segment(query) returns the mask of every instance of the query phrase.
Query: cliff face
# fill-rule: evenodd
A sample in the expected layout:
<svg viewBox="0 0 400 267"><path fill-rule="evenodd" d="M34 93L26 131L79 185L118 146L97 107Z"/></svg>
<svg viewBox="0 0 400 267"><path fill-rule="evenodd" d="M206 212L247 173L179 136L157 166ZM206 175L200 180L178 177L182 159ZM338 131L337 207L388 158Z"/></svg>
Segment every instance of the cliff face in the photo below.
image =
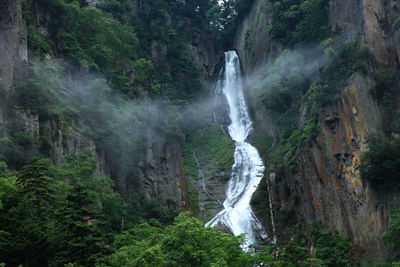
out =
<svg viewBox="0 0 400 267"><path fill-rule="evenodd" d="M399 27L394 24L399 14L399 1L385 1L381 0L377 1L369 0L345 1L341 0L332 0L331 5L330 16L333 29L340 29L343 33L343 37L347 40L352 40L360 36L364 41L371 48L376 64L382 67L395 67L399 62L399 47L398 43L399 33Z"/></svg>
<svg viewBox="0 0 400 267"><path fill-rule="evenodd" d="M250 74L255 71L264 64L272 60L281 51L281 45L268 37L267 27L271 22L270 14L271 4L267 1L259 0L255 0L248 14L241 22L238 26L233 45L241 60L241 67L246 74Z"/></svg>
<svg viewBox="0 0 400 267"><path fill-rule="evenodd" d="M275 170L273 166L266 170L265 177L269 177L268 181L271 191L272 206L278 239L289 240L293 231L287 221L287 216L279 216L284 211L292 211L303 225L308 221L318 222L352 240L363 251L368 251L369 256L376 257L381 256L388 251L380 237L387 229L390 217L390 204L394 197L390 195L382 196L360 179L359 170L361 155L367 148L366 140L369 135L383 136L383 123L380 109L371 92L375 85L373 77L355 73L348 79L346 88L341 91L340 99L336 104L324 107L318 114L317 125L318 135L312 142L303 142L298 163L298 173L292 174L289 170L284 174L284 178L276 179ZM330 7L330 19L333 30L340 30L343 40L359 40L369 46L372 54L371 68L393 68L398 66L399 37L398 28L393 26L399 13L399 1L378 1L366 0L354 1L332 0ZM254 70L264 62L271 61L279 52L279 45L270 40L266 31L270 17L267 1L255 1L249 14L238 29L235 41L235 47L238 51L246 74L251 77ZM275 127L270 114L255 96L250 100L257 127L267 135L278 138L276 134L279 130ZM308 118L310 110L302 110L298 126L301 130ZM267 229L273 237L270 218L265 221ZM259 36L253 37L253 31L259 32ZM268 202L269 197L265 195L263 199Z"/></svg>
<svg viewBox="0 0 400 267"><path fill-rule="evenodd" d="M303 148L300 158L300 172L294 178L297 182L288 180L288 186L300 196L298 205L295 209L297 216L302 217L307 221L320 221L326 226L337 231L377 256L382 256L384 252L384 246L380 238L383 232L387 229L390 212L389 208L390 198L379 197L373 189L360 179L359 170L361 155L366 149L366 138L370 135L381 135L382 127L379 108L368 92L374 84L370 78L356 74L349 80L349 84L342 92L341 99L336 105L325 108L319 115L318 121L319 129L318 136L314 142L307 147Z"/></svg>
<svg viewBox="0 0 400 267"><path fill-rule="evenodd" d="M131 192L144 196L148 200L152 200L158 202L164 211L177 211L188 208L188 192L186 178L183 172L183 161L181 149L182 142L166 136L162 136L157 130L150 127L143 127L145 147L139 151L140 155L133 155L141 160L133 163L137 165L136 173L126 173L122 170L118 170L109 162L113 162L112 155L107 155L103 149L96 146L96 142L82 130L89 126L79 118L70 119L67 121L43 120L38 113L25 111L18 107L10 107L4 104L13 93L17 70L24 67L28 60L27 32L25 22L22 16L22 0L5 0L0 3L0 84L1 93L0 118L0 127L12 119L17 119L23 126L21 130L31 134L36 138L47 136L51 148L50 155L55 164L59 165L66 154L84 151L88 151L98 159L98 173L104 175L109 175L115 180L120 192L127 194ZM214 74L217 59L211 39L204 33L200 33L187 42L188 54L198 66L201 71L205 87L210 77ZM163 44L155 41L152 44L152 58L155 63L162 62L166 52ZM101 1L87 1L90 5L95 5ZM47 33L45 25L41 25L42 32ZM11 113L16 114L14 118L9 117ZM131 179L138 179L134 184ZM126 158L120 160L134 161ZM135 14L124 14L129 17ZM134 11L138 7L132 6Z"/></svg>
<svg viewBox="0 0 400 267"><path fill-rule="evenodd" d="M0 49L1 53L0 62L0 88L7 91L10 90L13 83L15 69L22 63L28 61L27 40L27 34L25 22L22 18L21 0L16 0L14 1L8 0L2 2L0 13Z"/></svg>
<svg viewBox="0 0 400 267"><path fill-rule="evenodd" d="M266 29L271 22L270 14L271 4L267 1L259 0L255 0L249 12L239 24L235 35L233 45L241 61L241 66L244 74L251 85L251 79L258 79L258 73L265 64L271 63L279 54L282 49L282 45L273 40L271 40ZM253 111L254 119L260 129L261 129L271 136L276 136L277 130L270 115L266 110L262 108L263 104L259 101L257 101L257 97L250 93L250 107Z"/></svg>

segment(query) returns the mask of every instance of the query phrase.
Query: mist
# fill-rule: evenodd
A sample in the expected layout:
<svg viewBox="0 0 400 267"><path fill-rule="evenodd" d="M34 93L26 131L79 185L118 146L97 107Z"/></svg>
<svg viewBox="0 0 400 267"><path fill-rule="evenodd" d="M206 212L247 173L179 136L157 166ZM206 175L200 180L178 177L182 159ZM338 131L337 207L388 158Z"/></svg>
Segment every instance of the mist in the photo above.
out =
<svg viewBox="0 0 400 267"><path fill-rule="evenodd" d="M283 50L276 59L273 59L263 64L255 71L245 77L250 94L257 97L267 92L278 88L282 86L284 81L294 84L300 84L317 76L322 68L328 65L337 57L334 52L335 50L329 42L318 47L312 45L305 47L298 47L290 50L288 49Z"/></svg>
<svg viewBox="0 0 400 267"><path fill-rule="evenodd" d="M112 90L105 78L99 74L89 73L83 70L78 70L64 61L59 59L33 60L27 85L17 86L15 99L33 101L31 97L33 93L30 88L29 79L40 80L39 92L34 92L35 96L40 96L41 101L39 113L51 118L52 121L64 120L67 125L71 125L74 130L95 142L97 152L104 153L105 161L112 164L106 172L121 184L132 184L137 187L138 169L142 166L146 166L147 157L146 152L152 145L161 143L170 145L183 144L187 133L199 127L213 123L213 115L216 105L213 93L190 103L178 105L170 100L161 98L154 100L150 98L145 94L135 99L128 99ZM214 85L204 89L212 93ZM120 188L122 192L125 188Z"/></svg>

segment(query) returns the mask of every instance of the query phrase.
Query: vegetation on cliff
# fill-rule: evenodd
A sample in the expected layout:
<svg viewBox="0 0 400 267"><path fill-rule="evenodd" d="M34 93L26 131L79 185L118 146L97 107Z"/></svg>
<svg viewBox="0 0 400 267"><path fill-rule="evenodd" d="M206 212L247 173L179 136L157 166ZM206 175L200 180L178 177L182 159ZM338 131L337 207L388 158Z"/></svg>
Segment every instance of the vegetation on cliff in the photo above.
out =
<svg viewBox="0 0 400 267"><path fill-rule="evenodd" d="M399 180L400 182L400 140L391 141L385 140L380 141L376 140L369 146L369 150L364 153L363 158L363 163L360 168L361 176L365 181L369 182L374 190L383 191L389 191L398 190L400 187Z"/></svg>
<svg viewBox="0 0 400 267"><path fill-rule="evenodd" d="M272 7L271 14L272 22L268 29L270 35L281 43L289 46L301 43L318 42L325 39L331 35L329 16L329 11L330 1L326 0L287 0L289 1L271 0Z"/></svg>
<svg viewBox="0 0 400 267"><path fill-rule="evenodd" d="M362 30L350 41L345 40L349 32L344 23L335 22L338 2L319 0L298 0L277 1L273 0L266 4L270 9L266 38L271 38L265 48L273 53L264 58L269 60L264 70L258 70L259 74L250 77L250 82L253 86L250 91L258 109L265 109L255 111L262 127L273 137L264 133L263 142L252 142L258 149L266 151L264 155L268 177L264 178L254 196L253 205L256 213L265 224L271 226L271 213L274 217L278 240L284 243L291 239L295 233L300 233L308 228L304 218L320 220L342 231L356 232L352 226L338 226L333 219L328 218L331 214L326 199L339 200L334 206L353 211L353 205L340 204L349 200L359 201L359 190L364 194L370 190L379 198L378 202L384 207L398 195L398 155L399 104L398 69L396 64L383 63L375 58L377 54L387 52L375 51L374 42L366 37ZM358 139L364 133L356 133L358 125L345 126L347 132L341 132L343 115L341 110L346 104L349 85L357 87L357 101L363 102L363 108L369 109L371 105L376 106L376 118L363 109L364 120L374 120L374 122L363 122L367 132L375 132L389 141L368 142L369 150L365 153L360 167L353 161L365 146L357 142L364 142ZM342 168L352 165L355 177L361 169L362 182L357 179L357 186L345 180ZM245 38L246 49L258 50L259 42L251 38ZM354 136L354 144L344 144L349 133ZM385 239L389 240L387 236L394 235L392 241L397 238L393 225L389 234L385 234ZM274 139L272 147L268 149L263 148L270 138ZM350 225L357 225L356 214L349 219ZM352 81L361 76L367 85L360 85L358 81ZM352 150L350 160L337 152L347 153ZM392 266L391 260L397 260L397 256L382 265ZM337 266L346 266L351 263L340 263L335 259ZM276 49L274 40L282 45L282 49ZM360 123L358 114L354 111L356 123ZM383 129L378 126L380 115L382 119ZM378 1L379 5L386 6L386 1ZM343 26L344 30L336 25L330 26L331 22ZM388 47L397 46L387 41ZM366 202L370 201L369 196L363 198ZM364 235L360 230L358 234L363 239ZM267 113L268 118L259 118ZM386 246L379 240L380 247ZM355 254L360 253L355 246ZM397 57L397 53L393 52L393 57ZM272 198L272 210L269 202ZM336 196L329 196L333 191ZM332 249L328 253L334 254Z"/></svg>
<svg viewBox="0 0 400 267"><path fill-rule="evenodd" d="M25 0L22 9L28 32L29 63L17 70L15 85L7 96L1 91L4 117L0 126L0 261L10 266L184 266L253 266L260 264L271 266L358 266L354 247L339 235L323 229L311 229L309 238L299 235L276 252L276 248L256 246L257 254L242 251L243 237L233 237L217 229L205 228L202 223L186 212L174 218L179 208L170 213L148 198L143 197L141 170L153 168L146 152L150 141L146 139L147 130L164 137L167 144L186 143L183 150L185 174L197 178L198 167L192 153L197 153L200 165L211 162L221 171L229 171L232 165L233 145L218 126L208 126L197 132L183 123L184 108L194 103L201 94L209 66L201 65L194 52L205 35L217 51L230 47L237 24L250 8L253 1L239 0L222 1L206 0L169 1L165 0L104 0L93 6L82 0ZM271 167L275 167L278 180L297 172L300 154L318 136L318 114L323 107L337 103L349 77L356 72L372 75L377 84L372 92L382 108L386 135L391 138L400 132L397 101L396 71L384 69L374 70L369 48L358 41L343 44L329 28L329 0L272 0L271 25L267 30L270 36L286 47L256 88L265 108L270 111L280 132L278 141L256 132L251 138ZM363 158L362 177L380 192L398 190L400 144L397 140L372 143ZM298 228L300 223L293 209L299 199L298 194L292 194L289 207L281 206L275 214L284 227ZM396 258L399 247L399 211L395 210L388 232L382 237L394 248ZM264 213L261 219L268 221L269 211L265 178L253 201L258 214ZM98 170L99 162L92 156L94 147L104 156L111 179ZM194 214L198 213L198 198L193 185L189 185L189 207ZM61 155L72 143L75 150L91 150L69 155ZM296 47L310 43L313 51L304 51ZM302 111L308 114L301 126L298 122ZM159 155L160 160L165 161L169 155ZM0 1L1 8L7 1Z"/></svg>

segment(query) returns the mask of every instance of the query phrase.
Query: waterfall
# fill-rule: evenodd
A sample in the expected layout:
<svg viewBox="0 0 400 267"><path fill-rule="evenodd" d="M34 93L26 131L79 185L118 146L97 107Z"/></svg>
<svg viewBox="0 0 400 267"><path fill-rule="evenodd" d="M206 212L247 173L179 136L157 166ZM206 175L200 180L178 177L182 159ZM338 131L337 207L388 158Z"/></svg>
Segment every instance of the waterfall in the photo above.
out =
<svg viewBox="0 0 400 267"><path fill-rule="evenodd" d="M230 51L225 53L225 75L218 81L216 90L221 90L226 97L230 110L229 115L232 123L228 126L230 136L235 142L236 147L234 155L234 164L232 167L232 174L227 186L226 194L226 198L223 204L224 209L205 225L212 227L219 225L226 227L235 235L245 234L247 240L245 246L247 247L259 240L267 237L265 231L253 212L250 204L251 198L263 176L264 170L264 164L256 148L245 141L252 130L253 123L250 118L244 95L239 59L235 51Z"/></svg>

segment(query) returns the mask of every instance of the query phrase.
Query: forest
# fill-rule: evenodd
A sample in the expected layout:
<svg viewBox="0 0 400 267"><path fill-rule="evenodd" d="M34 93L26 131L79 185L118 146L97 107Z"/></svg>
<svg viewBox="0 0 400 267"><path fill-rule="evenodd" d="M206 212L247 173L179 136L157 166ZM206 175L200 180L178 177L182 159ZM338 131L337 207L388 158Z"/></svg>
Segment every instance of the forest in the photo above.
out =
<svg viewBox="0 0 400 267"><path fill-rule="evenodd" d="M400 176L399 67L382 66L374 61L374 50L359 37L346 41L341 30L333 27L330 18L331 0L143 0L19 0L21 17L25 24L28 60L15 66L12 88L0 87L0 266L113 266L400 266L400 207L397 202ZM261 31L280 46L279 51L255 83L248 78L250 91L246 99L257 99L268 113L276 130L275 136L263 133L258 119L249 142L257 148L266 164L265 177L272 168L277 181L285 185L284 189L275 189L275 195L289 203L274 209L269 200L271 184L269 177L262 180L251 202L257 216L264 226L270 226L273 214L281 225L281 240L277 243L270 237L245 248L246 235L234 236L222 229L203 226L218 207L218 199L208 196L205 205L197 185L202 178L200 170L212 178L229 176L234 162L234 144L227 136L226 121L221 122L215 117L225 109L214 109L214 88L223 67L223 52L236 49L236 33L259 2L268 3L268 9L257 8L258 12L268 12L268 26ZM326 109L344 102L344 91L356 74L371 77L367 84L373 84L370 93L380 110L383 134L368 135L367 140L351 140L357 149L363 147L357 173L363 186L372 191L377 202L383 199L390 209L384 232L378 237L387 250L383 257L368 257L367 249L354 242L352 234L345 235L324 223L317 215L314 221L299 218L299 212L294 212L303 198L284 179L298 175L306 168L304 154L312 154L325 129L320 122L325 120L336 135L337 118L327 120ZM12 0L0 0L0 25L10 23ZM185 182L175 181L174 167L184 173ZM252 116L257 119L258 105L251 105ZM393 32L399 28L399 15L391 27ZM249 31L245 38L247 46L253 33ZM352 111L358 122L362 111ZM176 186L185 197L176 197ZM352 154L335 153L336 158ZM0 44L8 40L0 37Z"/></svg>

